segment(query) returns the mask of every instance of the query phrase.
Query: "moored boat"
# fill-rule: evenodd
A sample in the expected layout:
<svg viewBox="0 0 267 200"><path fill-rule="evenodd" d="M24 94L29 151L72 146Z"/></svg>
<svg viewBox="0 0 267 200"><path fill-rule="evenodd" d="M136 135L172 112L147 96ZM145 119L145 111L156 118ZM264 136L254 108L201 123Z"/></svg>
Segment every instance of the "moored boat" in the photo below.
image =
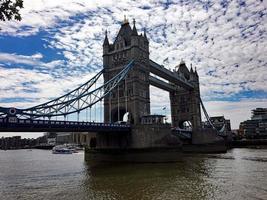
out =
<svg viewBox="0 0 267 200"><path fill-rule="evenodd" d="M52 152L54 154L72 154L73 153L72 149L69 149L62 145L58 145L58 146L53 147Z"/></svg>

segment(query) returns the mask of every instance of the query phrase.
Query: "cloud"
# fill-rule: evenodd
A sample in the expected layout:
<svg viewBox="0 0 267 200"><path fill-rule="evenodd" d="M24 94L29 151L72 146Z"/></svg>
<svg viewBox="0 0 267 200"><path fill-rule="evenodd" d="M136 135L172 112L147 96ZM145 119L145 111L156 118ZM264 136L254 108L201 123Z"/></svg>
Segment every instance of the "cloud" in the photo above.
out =
<svg viewBox="0 0 267 200"><path fill-rule="evenodd" d="M58 81L57 77L54 77L53 74L48 74L42 73L36 70L32 70L17 68L7 69L0 66L0 83L1 81L0 89L1 93L0 94L1 106L11 107L12 106L23 108L30 107L38 104L43 103L50 99L53 99L59 96L64 94L68 91L77 87L83 83L91 79L95 73L87 74L77 77L66 77ZM11 100L6 101L7 97ZM16 100L19 99L19 101Z"/></svg>
<svg viewBox="0 0 267 200"><path fill-rule="evenodd" d="M251 110L256 108L259 107L266 107L266 105L267 99L255 99L251 98L253 99L247 99L236 102L230 101L210 101L204 102L206 109L210 116L225 116L226 119L230 119L232 128L235 129L239 128L239 123L246 120L250 119L251 115Z"/></svg>
<svg viewBox="0 0 267 200"><path fill-rule="evenodd" d="M40 59L43 57L42 54L38 53L35 54L30 56L20 55L5 53L1 53L0 51L0 62L9 63L17 63L29 65L40 65Z"/></svg>

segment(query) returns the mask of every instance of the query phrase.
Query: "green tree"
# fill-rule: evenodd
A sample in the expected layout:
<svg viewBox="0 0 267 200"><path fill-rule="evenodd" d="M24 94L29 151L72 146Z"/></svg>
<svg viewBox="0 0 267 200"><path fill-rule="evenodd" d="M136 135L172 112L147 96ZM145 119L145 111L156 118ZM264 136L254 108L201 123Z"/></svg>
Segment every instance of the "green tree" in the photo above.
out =
<svg viewBox="0 0 267 200"><path fill-rule="evenodd" d="M21 16L19 12L22 7L23 9L23 0L0 0L0 21L4 21L9 20L7 21L14 19L19 21L21 20Z"/></svg>

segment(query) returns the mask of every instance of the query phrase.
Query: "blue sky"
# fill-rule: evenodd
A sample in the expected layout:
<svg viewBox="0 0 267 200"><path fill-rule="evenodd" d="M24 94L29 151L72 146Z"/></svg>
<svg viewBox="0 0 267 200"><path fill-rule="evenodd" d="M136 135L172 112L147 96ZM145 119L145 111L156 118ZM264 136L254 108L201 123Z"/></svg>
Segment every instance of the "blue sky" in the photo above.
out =
<svg viewBox="0 0 267 200"><path fill-rule="evenodd" d="M24 0L24 7L21 11L22 15L22 21L0 22L0 106L28 107L58 96L86 81L102 68L102 45L105 30L108 30L109 39L113 42L125 14L130 21L135 18L138 31L140 32L146 29L150 44L150 58L168 68L173 69L183 59L188 66L192 65L197 68L200 79L201 94L210 115L222 115L231 119L233 128L238 128L239 122L250 118L250 110L256 107L267 107L267 36L266 32L267 24L267 2L262 0L204 1L183 0L179 1L147 1L143 0L135 1L126 0L122 1L53 0ZM151 97L152 113L162 112L162 107L169 105L168 93L151 86Z"/></svg>

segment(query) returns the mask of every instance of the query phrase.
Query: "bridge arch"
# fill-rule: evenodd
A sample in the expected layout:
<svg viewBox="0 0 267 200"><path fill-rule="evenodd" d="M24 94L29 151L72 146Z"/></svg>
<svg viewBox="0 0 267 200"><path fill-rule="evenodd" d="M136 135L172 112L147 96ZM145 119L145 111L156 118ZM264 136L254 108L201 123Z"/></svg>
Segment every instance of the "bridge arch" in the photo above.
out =
<svg viewBox="0 0 267 200"><path fill-rule="evenodd" d="M181 129L192 130L193 126L192 128L192 122L189 120L180 120L179 123L179 128Z"/></svg>
<svg viewBox="0 0 267 200"><path fill-rule="evenodd" d="M115 107L111 112L111 122L123 121L123 117L126 112L126 109L123 107Z"/></svg>

